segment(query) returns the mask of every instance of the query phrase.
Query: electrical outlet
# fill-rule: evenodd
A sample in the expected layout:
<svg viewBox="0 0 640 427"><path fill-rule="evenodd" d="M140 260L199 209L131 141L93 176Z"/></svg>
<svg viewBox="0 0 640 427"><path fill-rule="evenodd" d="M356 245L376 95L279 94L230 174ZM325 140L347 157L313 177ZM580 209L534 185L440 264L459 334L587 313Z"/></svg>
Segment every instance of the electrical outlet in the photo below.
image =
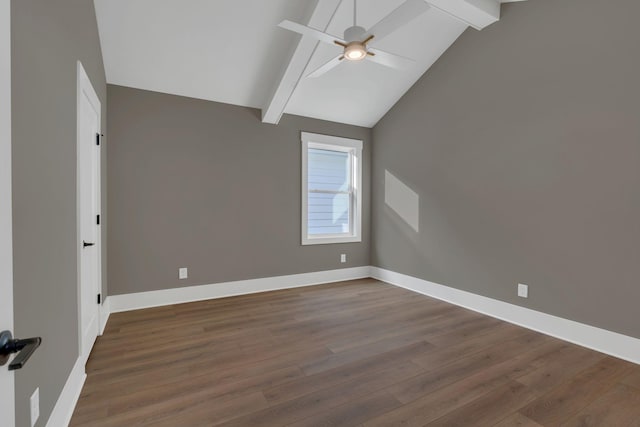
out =
<svg viewBox="0 0 640 427"><path fill-rule="evenodd" d="M340 261L342 263L346 263L347 259L346 254L341 254Z"/></svg>
<svg viewBox="0 0 640 427"><path fill-rule="evenodd" d="M183 268L179 268L179 279L184 279L188 278L188 268L184 267Z"/></svg>
<svg viewBox="0 0 640 427"><path fill-rule="evenodd" d="M528 285L524 284L518 284L518 296L524 298L528 298Z"/></svg>
<svg viewBox="0 0 640 427"><path fill-rule="evenodd" d="M34 392L31 397L30 400L30 413L31 427L33 427L36 423L39 417L39 386Z"/></svg>

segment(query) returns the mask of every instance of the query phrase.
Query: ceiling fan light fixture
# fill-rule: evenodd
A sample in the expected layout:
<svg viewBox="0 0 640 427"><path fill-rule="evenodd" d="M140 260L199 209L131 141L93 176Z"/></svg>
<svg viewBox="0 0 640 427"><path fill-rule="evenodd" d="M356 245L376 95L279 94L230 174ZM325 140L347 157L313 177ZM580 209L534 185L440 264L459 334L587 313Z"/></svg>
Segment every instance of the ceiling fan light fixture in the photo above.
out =
<svg viewBox="0 0 640 427"><path fill-rule="evenodd" d="M358 61L364 59L367 55L366 47L360 42L350 42L345 48L344 52L344 56L347 60L354 61Z"/></svg>

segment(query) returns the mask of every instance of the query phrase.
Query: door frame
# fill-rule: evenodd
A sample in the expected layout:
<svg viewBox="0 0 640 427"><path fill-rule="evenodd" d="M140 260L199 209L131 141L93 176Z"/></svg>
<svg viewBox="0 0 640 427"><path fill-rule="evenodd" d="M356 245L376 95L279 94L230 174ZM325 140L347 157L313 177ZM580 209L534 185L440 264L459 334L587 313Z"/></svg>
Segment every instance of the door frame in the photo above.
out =
<svg viewBox="0 0 640 427"><path fill-rule="evenodd" d="M11 113L11 13L10 0L0 0L0 295L0 330L9 330L13 332L14 324L13 285L12 202ZM9 426L15 426L15 377L13 371L8 371L8 363L0 368L0 411L3 415L3 421Z"/></svg>
<svg viewBox="0 0 640 427"><path fill-rule="evenodd" d="M81 112L80 108L82 97L86 96L98 115L97 132L101 135L101 103L81 62L77 60L77 128L76 133L77 138L76 157L77 161L76 184L76 231L78 239L77 250L77 280L78 286L77 290L78 306L78 335L79 357L83 358L84 365L92 348L83 348L82 301L81 254L82 256L81 216L80 167L81 161L80 154L81 144L87 144L80 132ZM97 261L96 270L97 291L102 294L102 230L98 229L94 248L97 254ZM101 149L96 150L97 159L95 163L95 186L94 190L96 195L97 211L101 213ZM100 326L103 322L104 314L100 304L96 303L98 327L98 335L100 335Z"/></svg>

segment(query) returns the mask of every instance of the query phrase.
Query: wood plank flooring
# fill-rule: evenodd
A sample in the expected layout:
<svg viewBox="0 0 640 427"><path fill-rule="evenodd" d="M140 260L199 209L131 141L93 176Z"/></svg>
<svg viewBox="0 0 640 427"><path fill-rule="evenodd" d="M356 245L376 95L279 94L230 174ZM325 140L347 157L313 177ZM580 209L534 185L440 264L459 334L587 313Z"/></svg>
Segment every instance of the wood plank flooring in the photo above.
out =
<svg viewBox="0 0 640 427"><path fill-rule="evenodd" d="M111 315L104 335L98 339L87 365L88 377L72 419L71 426L344 426L591 426L640 426L640 366L626 362L371 279L361 280L148 309Z"/></svg>

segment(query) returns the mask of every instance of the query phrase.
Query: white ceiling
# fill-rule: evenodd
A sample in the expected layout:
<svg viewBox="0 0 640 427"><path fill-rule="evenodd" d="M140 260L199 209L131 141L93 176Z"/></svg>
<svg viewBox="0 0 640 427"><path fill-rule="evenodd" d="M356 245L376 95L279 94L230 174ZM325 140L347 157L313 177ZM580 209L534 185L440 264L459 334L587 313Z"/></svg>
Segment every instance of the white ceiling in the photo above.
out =
<svg viewBox="0 0 640 427"><path fill-rule="evenodd" d="M330 33L341 36L344 29L352 24L353 0L268 0L94 0L108 83L262 109L276 115L274 120L265 120L276 123L282 112L369 127L372 127L459 36L470 25L480 28L496 20L499 14L499 0L427 0L433 7L410 23L373 46L414 59L416 63L408 70L392 70L371 62L346 63L314 80L304 76L339 53L339 49L328 45L303 44L300 36L276 26L283 18L304 24L318 22L318 12L321 8L337 10L324 25ZM405 0L358 0L358 25L368 28ZM295 61L302 64L296 70Z"/></svg>
<svg viewBox="0 0 640 427"><path fill-rule="evenodd" d="M276 27L284 18L299 19L304 18L311 2L296 0L94 0L107 79L109 83L251 107L261 108L295 41L294 36Z"/></svg>

